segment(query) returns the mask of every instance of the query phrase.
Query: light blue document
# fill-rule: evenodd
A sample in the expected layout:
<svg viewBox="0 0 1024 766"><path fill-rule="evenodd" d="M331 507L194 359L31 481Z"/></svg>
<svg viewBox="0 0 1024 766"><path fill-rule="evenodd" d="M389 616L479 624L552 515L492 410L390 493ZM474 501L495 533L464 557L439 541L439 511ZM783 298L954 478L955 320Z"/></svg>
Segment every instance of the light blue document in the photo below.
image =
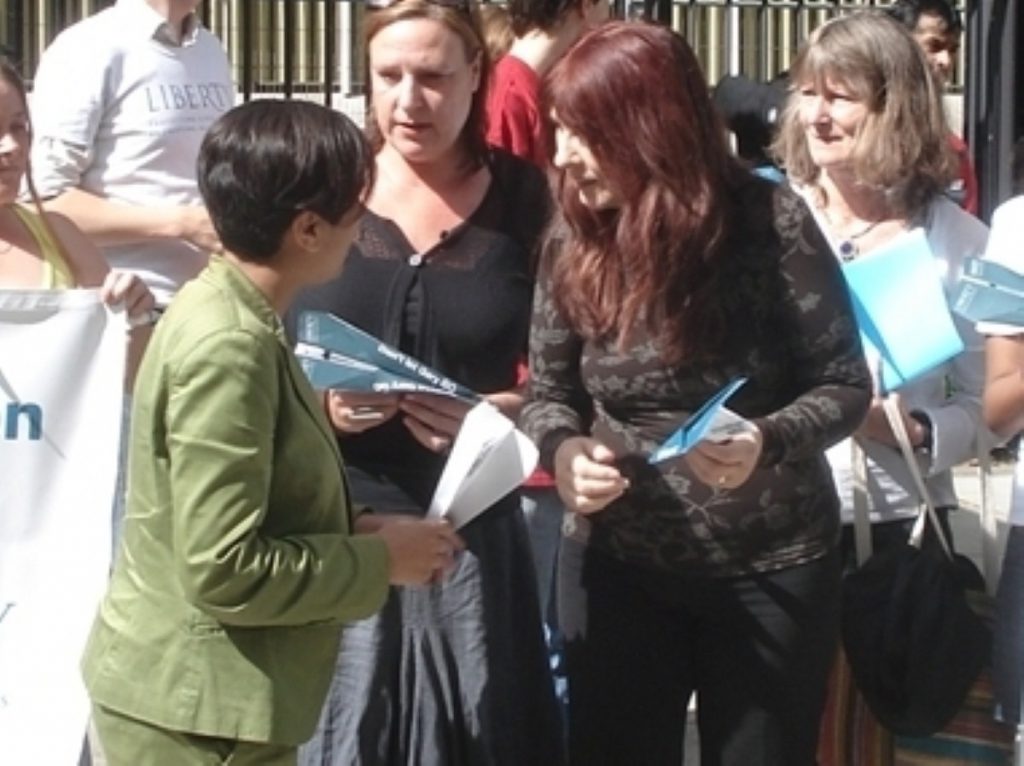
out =
<svg viewBox="0 0 1024 766"><path fill-rule="evenodd" d="M933 254L922 229L916 227L882 249L870 253L844 265L843 270L851 293L854 309L869 362L879 361L883 393L892 391L964 351L964 345L954 325Z"/></svg>
<svg viewBox="0 0 1024 766"><path fill-rule="evenodd" d="M1024 326L1024 275L995 262L972 258L967 258L965 262L953 307L954 311L972 322L992 322L1011 325Z"/></svg>
<svg viewBox="0 0 1024 766"><path fill-rule="evenodd" d="M730 382L702 405L661 445L649 457L648 462L653 464L683 455L704 438L708 437L716 420L720 421L724 429L731 433L736 433L746 430L751 424L733 413L726 414L724 403L748 380L744 376ZM718 438L727 438L727 434L723 431Z"/></svg>
<svg viewBox="0 0 1024 766"><path fill-rule="evenodd" d="M305 311L300 314L295 352L301 367L315 388L382 393L401 393L418 392L444 394L475 403L480 399L479 395L426 365L334 315L324 312Z"/></svg>

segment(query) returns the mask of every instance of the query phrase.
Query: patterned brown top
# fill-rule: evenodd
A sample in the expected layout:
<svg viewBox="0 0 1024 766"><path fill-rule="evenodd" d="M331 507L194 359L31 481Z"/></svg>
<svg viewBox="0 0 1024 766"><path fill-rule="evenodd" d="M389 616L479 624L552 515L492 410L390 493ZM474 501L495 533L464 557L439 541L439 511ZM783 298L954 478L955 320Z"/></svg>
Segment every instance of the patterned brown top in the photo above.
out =
<svg viewBox="0 0 1024 766"><path fill-rule="evenodd" d="M634 564L690 575L735 576L803 563L821 556L838 540L838 502L823 450L850 433L860 423L870 400L871 386L847 292L836 261L804 203L787 189L753 181L742 194L743 221L737 221L716 277L721 303L729 320L728 339L712 362L665 365L650 334L638 329L625 354L616 351L614 340L588 341L578 336L559 312L551 294L550 265L562 250L556 242L547 248L535 296L530 345L531 395L521 418L522 427L541 447L542 463L551 470L554 451L565 438L588 432L615 452L632 485L625 495L591 517L590 544ZM765 443L759 466L745 485L731 491L708 487L695 478L682 458L650 466L646 457L710 396L738 375L750 378L727 406L758 424Z"/></svg>

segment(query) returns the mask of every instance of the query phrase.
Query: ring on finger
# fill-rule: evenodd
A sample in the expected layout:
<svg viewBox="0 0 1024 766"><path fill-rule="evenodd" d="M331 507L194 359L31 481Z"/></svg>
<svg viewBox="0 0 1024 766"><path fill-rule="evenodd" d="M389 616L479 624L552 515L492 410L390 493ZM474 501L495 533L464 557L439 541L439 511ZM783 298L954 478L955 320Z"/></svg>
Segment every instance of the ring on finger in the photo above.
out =
<svg viewBox="0 0 1024 766"><path fill-rule="evenodd" d="M352 408L349 415L349 419L355 421L380 419L383 415L382 411L376 407L368 405L360 405Z"/></svg>

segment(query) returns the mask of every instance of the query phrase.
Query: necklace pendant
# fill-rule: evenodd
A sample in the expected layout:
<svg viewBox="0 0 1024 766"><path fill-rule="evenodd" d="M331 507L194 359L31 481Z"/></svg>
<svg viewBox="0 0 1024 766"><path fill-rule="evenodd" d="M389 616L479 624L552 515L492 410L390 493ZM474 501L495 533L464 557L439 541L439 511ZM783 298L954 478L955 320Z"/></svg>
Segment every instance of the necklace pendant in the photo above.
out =
<svg viewBox="0 0 1024 766"><path fill-rule="evenodd" d="M857 246L851 239L847 239L840 242L838 246L839 255L842 261L847 262L853 260L857 253Z"/></svg>

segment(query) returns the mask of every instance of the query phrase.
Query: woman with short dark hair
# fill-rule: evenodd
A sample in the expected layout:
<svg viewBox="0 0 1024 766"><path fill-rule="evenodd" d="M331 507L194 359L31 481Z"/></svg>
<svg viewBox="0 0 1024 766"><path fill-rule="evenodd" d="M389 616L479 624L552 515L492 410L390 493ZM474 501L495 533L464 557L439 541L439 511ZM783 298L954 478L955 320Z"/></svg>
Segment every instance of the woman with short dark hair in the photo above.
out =
<svg viewBox="0 0 1024 766"><path fill-rule="evenodd" d="M522 416L523 426L540 446L542 463L554 472L561 497L573 513L561 551L559 609L568 658L570 763L583 764L680 764L688 700L696 693L702 762L735 765L805 766L813 763L820 714L838 630L837 504L823 450L856 427L869 401L869 381L842 276L804 204L792 192L749 174L729 153L695 55L680 37L660 26L614 22L589 33L554 67L545 84L547 113L554 136L557 189L565 224L549 237L535 296L530 348L530 397ZM742 431L723 441L702 440L685 455L653 465L648 460L656 448L712 395L740 376L748 379L727 405L748 421Z"/></svg>
<svg viewBox="0 0 1024 766"><path fill-rule="evenodd" d="M127 509L120 554L85 653L83 668L102 747L110 764L294 763L297 746L313 732L343 625L380 609L390 583L424 583L445 571L461 542L445 522L408 520L362 535L330 428L286 341L280 317L300 288L333 276L341 268L374 178L370 153L358 129L342 115L306 102L254 101L219 118L204 140L199 158L199 187L226 252L180 291L157 326L138 376L132 422Z"/></svg>

